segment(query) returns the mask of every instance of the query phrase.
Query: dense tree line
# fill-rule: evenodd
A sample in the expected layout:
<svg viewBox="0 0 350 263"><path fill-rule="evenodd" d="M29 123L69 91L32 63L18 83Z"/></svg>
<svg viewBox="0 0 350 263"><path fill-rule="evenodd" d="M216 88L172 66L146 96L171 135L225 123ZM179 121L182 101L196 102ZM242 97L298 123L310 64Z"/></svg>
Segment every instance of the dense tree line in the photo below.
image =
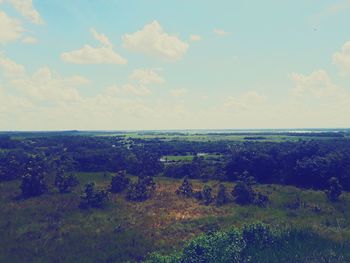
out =
<svg viewBox="0 0 350 263"><path fill-rule="evenodd" d="M275 142L253 141L240 142L224 141L199 141L126 138L122 136L101 137L72 135L72 132L67 135L39 136L20 139L12 139L8 136L0 136L0 181L6 180L21 179L25 169L25 165L32 156L44 156L47 164L56 167L64 167L66 172L113 172L124 170L129 174L140 176L150 176L163 175L175 178L181 178L185 177L203 179L216 179L224 181L237 181L239 175L246 171L259 183L267 183L288 184L308 188L324 189L328 187L330 178L335 177L344 190L350 190L350 140L336 137L332 139L306 140L301 140L293 142ZM181 161L173 163L161 163L160 158L166 155L195 155L203 152L211 154L218 154L219 158L215 160L208 159L201 157L196 157L191 161Z"/></svg>

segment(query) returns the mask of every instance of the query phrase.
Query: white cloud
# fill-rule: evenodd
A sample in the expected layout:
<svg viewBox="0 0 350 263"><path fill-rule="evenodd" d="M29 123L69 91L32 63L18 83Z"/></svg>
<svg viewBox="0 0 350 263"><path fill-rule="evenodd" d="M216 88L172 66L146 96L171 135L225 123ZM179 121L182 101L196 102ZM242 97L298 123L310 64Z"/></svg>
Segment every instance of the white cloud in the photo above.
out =
<svg viewBox="0 0 350 263"><path fill-rule="evenodd" d="M162 84L165 82L163 78L157 73L157 71L149 69L137 69L132 72L133 73L129 76L129 80L134 81L135 81L140 84L144 85L153 84Z"/></svg>
<svg viewBox="0 0 350 263"><path fill-rule="evenodd" d="M61 59L68 63L81 64L127 64L127 60L122 57L117 53L113 50L113 46L109 39L103 34L99 34L95 29L91 29L91 33L95 39L102 43L103 47L91 47L90 45L86 45L80 49L69 52L65 52L61 54Z"/></svg>
<svg viewBox="0 0 350 263"><path fill-rule="evenodd" d="M0 10L0 44L4 44L13 41L17 40L21 35L23 31L23 29L20 21L16 19L14 19L10 17L4 12Z"/></svg>
<svg viewBox="0 0 350 263"><path fill-rule="evenodd" d="M35 44L37 43L37 39L31 36L29 36L22 39L23 44L24 43L29 44Z"/></svg>
<svg viewBox="0 0 350 263"><path fill-rule="evenodd" d="M35 24L43 24L44 22L39 13L33 6L32 0L4 0L4 2L8 2L9 3L19 12L30 21Z"/></svg>
<svg viewBox="0 0 350 263"><path fill-rule="evenodd" d="M99 33L93 28L91 28L90 31L94 38L98 41L103 45L107 47L113 47L113 45L107 36L101 33Z"/></svg>
<svg viewBox="0 0 350 263"><path fill-rule="evenodd" d="M129 50L146 54L159 57L171 61L175 61L183 57L187 51L189 47L187 43L180 40L177 36L171 35L163 31L162 27L157 20L151 23L146 25L142 29L131 34L126 34L122 37L123 41L123 47Z"/></svg>
<svg viewBox="0 0 350 263"><path fill-rule="evenodd" d="M96 48L88 45L85 45L83 48L69 52L65 52L61 54L61 58L66 62L76 64L127 64L127 61L114 51L113 49L105 47Z"/></svg>
<svg viewBox="0 0 350 263"><path fill-rule="evenodd" d="M61 77L58 73L54 72L47 67L39 68L32 76L27 76L25 77L12 79L10 83L18 90L23 94L32 99L49 103L74 102L79 100L80 96L78 91L76 87L90 83L89 80L81 76L74 76L66 78Z"/></svg>
<svg viewBox="0 0 350 263"><path fill-rule="evenodd" d="M236 97L231 96L226 99L223 105L223 110L233 111L250 110L260 106L266 101L266 97L262 95L261 95L255 91L250 91L245 93L244 93Z"/></svg>
<svg viewBox="0 0 350 263"><path fill-rule="evenodd" d="M329 5L325 8L319 12L315 14L311 17L311 19L314 23L318 23L324 18L330 17L336 15L349 9L350 7L350 0L337 0L339 1L334 1Z"/></svg>
<svg viewBox="0 0 350 263"><path fill-rule="evenodd" d="M25 70L24 66L19 64L12 60L0 54L0 68L3 73L6 77L17 77L22 76L25 74Z"/></svg>
<svg viewBox="0 0 350 263"><path fill-rule="evenodd" d="M319 97L329 98L332 96L337 95L343 91L337 86L333 83L330 77L326 71L322 70L318 70L313 72L309 75L305 75L297 73L292 73L291 77L295 84L295 86L292 91L293 95L300 96L305 96L312 95L310 96L321 98Z"/></svg>
<svg viewBox="0 0 350 263"><path fill-rule="evenodd" d="M170 92L171 96L176 97L180 97L184 96L189 92L186 89L182 88L178 89L172 89Z"/></svg>
<svg viewBox="0 0 350 263"><path fill-rule="evenodd" d="M192 42L197 41L201 41L202 39L203 38L199 35L191 35L190 37L190 41L194 41Z"/></svg>
<svg viewBox="0 0 350 263"><path fill-rule="evenodd" d="M340 51L336 52L333 56L333 63L338 66L341 72L344 73L350 73L350 40L343 45L343 46Z"/></svg>
<svg viewBox="0 0 350 263"><path fill-rule="evenodd" d="M213 33L216 34L218 36L222 37L230 35L230 32L228 32L222 29L217 29L219 28L215 29L214 28Z"/></svg>

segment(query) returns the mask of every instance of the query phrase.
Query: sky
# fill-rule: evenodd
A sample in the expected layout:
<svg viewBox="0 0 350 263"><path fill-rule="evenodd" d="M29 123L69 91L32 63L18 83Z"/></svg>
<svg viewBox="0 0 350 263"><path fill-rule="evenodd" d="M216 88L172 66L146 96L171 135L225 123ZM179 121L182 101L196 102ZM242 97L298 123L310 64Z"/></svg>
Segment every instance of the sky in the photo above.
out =
<svg viewBox="0 0 350 263"><path fill-rule="evenodd" d="M268 0L264 1L240 0L130 0L126 1L118 0L0 0L0 130L136 130L286 128L349 128L350 121L350 0Z"/></svg>

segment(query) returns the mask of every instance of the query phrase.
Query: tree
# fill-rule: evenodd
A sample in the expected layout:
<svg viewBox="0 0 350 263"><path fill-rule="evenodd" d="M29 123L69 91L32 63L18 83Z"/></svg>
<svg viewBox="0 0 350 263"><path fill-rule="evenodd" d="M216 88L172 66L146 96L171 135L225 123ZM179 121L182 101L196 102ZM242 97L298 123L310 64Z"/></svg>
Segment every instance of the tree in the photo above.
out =
<svg viewBox="0 0 350 263"><path fill-rule="evenodd" d="M151 197L151 196L155 190L156 186L154 181L152 177L147 176L146 178L139 177L137 182L129 184L127 191L127 195L126 196L128 200L141 202L146 200Z"/></svg>
<svg viewBox="0 0 350 263"><path fill-rule="evenodd" d="M185 197L191 197L193 193L193 188L191 183L188 179L188 177L185 177L182 183L176 191L176 194L181 195Z"/></svg>
<svg viewBox="0 0 350 263"><path fill-rule="evenodd" d="M76 176L73 174L72 173L67 175L62 171L59 171L56 175L55 181L55 185L58 189L60 193L67 193L71 192L71 189L79 184L79 182Z"/></svg>
<svg viewBox="0 0 350 263"><path fill-rule="evenodd" d="M213 199L211 194L212 190L212 188L208 185L204 185L202 192L202 194L204 202L205 205L209 205L212 201Z"/></svg>
<svg viewBox="0 0 350 263"><path fill-rule="evenodd" d="M93 208L101 208L105 205L108 200L108 192L104 190L95 190L95 183L93 182L89 182L91 183L86 184L84 192L81 196L81 198L80 207L84 209Z"/></svg>
<svg viewBox="0 0 350 263"><path fill-rule="evenodd" d="M228 202L228 198L226 192L226 187L222 184L220 184L219 187L218 193L216 199L216 205L219 206L223 205Z"/></svg>
<svg viewBox="0 0 350 263"><path fill-rule="evenodd" d="M239 177L238 175L238 180L239 180L235 186L232 192L232 194L235 200L238 204L244 205L249 204L254 202L255 196L252 186L254 183L254 178L250 176L248 172L244 171Z"/></svg>
<svg viewBox="0 0 350 263"><path fill-rule="evenodd" d="M20 187L20 188L22 192L22 196L26 198L32 197L39 196L46 192L47 190L47 186L45 180L46 171L39 158L34 158L28 162L26 166L25 173L22 177L22 181Z"/></svg>
<svg viewBox="0 0 350 263"><path fill-rule="evenodd" d="M334 177L331 177L329 180L329 188L330 189L326 190L326 194L328 198L331 202L334 202L339 201L340 196L342 193L342 187L340 184L338 179Z"/></svg>
<svg viewBox="0 0 350 263"><path fill-rule="evenodd" d="M126 177L126 171L119 171L116 175L112 177L112 180L110 186L110 191L114 193L118 193L121 192L127 188L130 183L130 179Z"/></svg>

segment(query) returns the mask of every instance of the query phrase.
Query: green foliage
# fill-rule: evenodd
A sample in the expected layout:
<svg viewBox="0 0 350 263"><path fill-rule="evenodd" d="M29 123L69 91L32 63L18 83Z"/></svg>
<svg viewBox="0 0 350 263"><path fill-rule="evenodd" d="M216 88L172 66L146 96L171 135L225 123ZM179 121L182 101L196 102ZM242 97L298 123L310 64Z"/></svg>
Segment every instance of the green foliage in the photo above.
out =
<svg viewBox="0 0 350 263"><path fill-rule="evenodd" d="M146 261L143 262L148 263L176 263L180 262L180 255L175 253L170 255L162 255L158 253L151 253L148 257Z"/></svg>
<svg viewBox="0 0 350 263"><path fill-rule="evenodd" d="M193 188L191 183L188 179L188 177L185 177L182 183L176 191L176 194L183 196L189 198L187 197L192 197L193 193Z"/></svg>
<svg viewBox="0 0 350 263"><path fill-rule="evenodd" d="M220 231L210 234L206 235L201 235L188 243L183 250L183 255L180 262L187 263L200 263L204 262L209 263L214 263L218 262L227 263L238 263L242 262L241 254L245 247L245 243L240 232L237 229L233 228L228 231L224 232Z"/></svg>
<svg viewBox="0 0 350 263"><path fill-rule="evenodd" d="M71 174L65 174L61 171L56 174L55 183L55 185L58 189L60 193L67 193L71 192L72 188L78 185L79 183L78 179L77 178L74 174L70 173Z"/></svg>
<svg viewBox="0 0 350 263"><path fill-rule="evenodd" d="M95 188L95 184L96 183L93 182L86 184L84 192L81 196L80 207L80 208L84 209L93 208L101 208L105 205L108 200L108 192L104 190L96 190Z"/></svg>
<svg viewBox="0 0 350 263"><path fill-rule="evenodd" d="M209 185L204 185L202 192L202 194L204 202L205 205L209 205L213 200L212 193L211 195L212 189Z"/></svg>
<svg viewBox="0 0 350 263"><path fill-rule="evenodd" d="M123 171L119 171L116 175L112 177L112 180L110 186L110 191L114 193L118 193L123 191L127 188L130 183L130 179L126 177L126 172L125 170Z"/></svg>
<svg viewBox="0 0 350 263"><path fill-rule="evenodd" d="M276 242L277 238L276 232L272 231L271 227L267 225L260 222L259 222L251 224L245 225L244 226L242 232L242 234L243 238L248 246L250 246L258 248L265 248L272 245Z"/></svg>
<svg viewBox="0 0 350 263"><path fill-rule="evenodd" d="M342 193L342 187L340 184L338 179L334 177L331 177L329 180L329 188L330 189L326 190L326 194L328 198L331 202L335 202L339 201L340 196Z"/></svg>
<svg viewBox="0 0 350 263"><path fill-rule="evenodd" d="M22 181L20 187L20 188L22 192L22 196L25 198L33 197L41 195L47 191L47 186L45 181L46 169L43 164L41 159L37 157L35 157L28 162L26 166L26 170L24 175L22 177Z"/></svg>
<svg viewBox="0 0 350 263"><path fill-rule="evenodd" d="M228 202L228 198L226 192L226 187L222 184L220 184L219 187L218 193L216 199L216 205L219 206L226 204Z"/></svg>
<svg viewBox="0 0 350 263"><path fill-rule="evenodd" d="M257 192L255 192L255 195L254 204L260 207L266 207L269 202L270 202L268 196L265 195L261 193Z"/></svg>
<svg viewBox="0 0 350 263"><path fill-rule="evenodd" d="M32 197L39 196L46 192L47 190L47 186L44 179L44 176L40 174L31 173L27 173L22 177L22 181L20 187L22 192L22 196L26 198Z"/></svg>
<svg viewBox="0 0 350 263"><path fill-rule="evenodd" d="M141 178L143 177L139 177L137 182L129 184L127 191L127 195L126 196L128 200L141 202L146 200L151 197L154 191L155 191L156 185L152 177L146 176L148 177Z"/></svg>
<svg viewBox="0 0 350 263"><path fill-rule="evenodd" d="M235 202L241 205L245 205L253 203L255 197L254 196L254 192L251 186L244 182L238 182L235 186L232 192Z"/></svg>
<svg viewBox="0 0 350 263"><path fill-rule="evenodd" d="M235 202L241 205L255 204L261 207L265 207L269 201L268 196L262 194L254 191L253 186L256 183L253 177L246 171L239 176L238 177L239 180L235 186L232 192L232 194L235 200Z"/></svg>

